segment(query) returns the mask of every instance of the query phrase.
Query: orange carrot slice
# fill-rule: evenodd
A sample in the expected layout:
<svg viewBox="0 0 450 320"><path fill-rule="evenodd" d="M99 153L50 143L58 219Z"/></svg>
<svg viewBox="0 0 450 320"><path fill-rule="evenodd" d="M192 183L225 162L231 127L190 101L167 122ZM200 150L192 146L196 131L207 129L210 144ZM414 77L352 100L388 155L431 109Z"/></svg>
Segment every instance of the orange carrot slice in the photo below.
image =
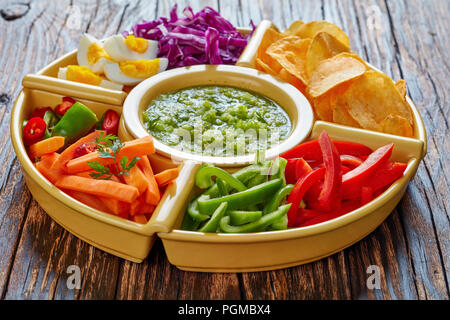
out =
<svg viewBox="0 0 450 320"><path fill-rule="evenodd" d="M56 136L55 137L51 137L33 144L29 148L28 152L31 159L39 158L45 154L55 152L59 149L64 146L64 141L65 141L64 137Z"/></svg>
<svg viewBox="0 0 450 320"><path fill-rule="evenodd" d="M176 168L168 169L161 172L155 175L155 177L157 184L161 187L166 185L172 181L172 180L176 179L179 173L179 169L178 167Z"/></svg>
<svg viewBox="0 0 450 320"><path fill-rule="evenodd" d="M101 134L99 133L104 133L104 131L95 131L81 138L77 141L69 146L62 152L60 157L58 161L53 164L52 169L56 169L58 168L63 169L68 161L69 161L74 158L74 155L77 148L82 145L86 143L90 143L95 141L95 139Z"/></svg>
<svg viewBox="0 0 450 320"><path fill-rule="evenodd" d="M98 197L99 201L109 210L107 211L116 215L121 216L128 215L128 213L130 209L130 204L125 202L110 198L102 197Z"/></svg>
<svg viewBox="0 0 450 320"><path fill-rule="evenodd" d="M58 153L54 152L52 153L44 154L41 158L39 162L36 163L36 167L39 172L52 183L55 183L64 173L62 170L58 169L53 169L51 168L54 162L57 161L60 155Z"/></svg>
<svg viewBox="0 0 450 320"><path fill-rule="evenodd" d="M133 217L133 221L134 221L141 224L146 224L148 222L147 219L145 215L137 215Z"/></svg>
<svg viewBox="0 0 450 320"><path fill-rule="evenodd" d="M93 195L78 191L70 190L64 190L68 195L81 202L95 209L105 212L110 213L107 207L100 201L99 197L97 197Z"/></svg>
<svg viewBox="0 0 450 320"><path fill-rule="evenodd" d="M139 197L139 198L134 201L134 202L130 204L130 208L129 213L131 216L134 216L140 212L140 209L144 203L144 200L142 196Z"/></svg>
<svg viewBox="0 0 450 320"><path fill-rule="evenodd" d="M143 194L146 190L148 187L149 183L146 177L143 172L139 169L139 167L135 165L129 170L127 174L122 175L122 176L124 180L128 185L136 187L139 191L139 194Z"/></svg>
<svg viewBox="0 0 450 320"><path fill-rule="evenodd" d="M129 203L133 202L139 195L138 189L132 186L108 180L98 180L72 175L65 175L58 179L55 184L58 188L80 191L90 194L108 198L115 199Z"/></svg>
<svg viewBox="0 0 450 320"><path fill-rule="evenodd" d="M119 162L125 155L130 161L134 156L138 157L143 155L147 155L155 152L152 136L146 136L146 137L127 142L125 142L124 146L119 152L119 153L117 158ZM101 164L106 165L104 166L114 164L114 159L108 158L101 158L96 151L77 158L71 160L66 164L67 172L71 174L83 171L87 171L91 168L88 164L89 161L97 161Z"/></svg>
<svg viewBox="0 0 450 320"><path fill-rule="evenodd" d="M148 187L144 195L145 201L147 204L156 205L159 203L161 196L159 190L158 185L154 176L152 168L149 160L147 156L142 156L138 163L137 163L140 168L144 174L148 182Z"/></svg>

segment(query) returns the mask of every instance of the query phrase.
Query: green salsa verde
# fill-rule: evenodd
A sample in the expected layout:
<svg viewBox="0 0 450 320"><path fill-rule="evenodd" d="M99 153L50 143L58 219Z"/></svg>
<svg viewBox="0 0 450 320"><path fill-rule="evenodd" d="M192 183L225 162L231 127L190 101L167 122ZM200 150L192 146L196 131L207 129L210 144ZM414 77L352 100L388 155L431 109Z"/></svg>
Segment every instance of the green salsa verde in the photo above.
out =
<svg viewBox="0 0 450 320"><path fill-rule="evenodd" d="M187 152L212 156L226 156L245 155L253 153L258 149L265 149L275 146L287 138L291 130L290 118L283 109L275 102L261 95L238 88L225 86L197 86L162 94L152 101L150 105L143 113L143 118L146 129L157 139L168 146Z"/></svg>

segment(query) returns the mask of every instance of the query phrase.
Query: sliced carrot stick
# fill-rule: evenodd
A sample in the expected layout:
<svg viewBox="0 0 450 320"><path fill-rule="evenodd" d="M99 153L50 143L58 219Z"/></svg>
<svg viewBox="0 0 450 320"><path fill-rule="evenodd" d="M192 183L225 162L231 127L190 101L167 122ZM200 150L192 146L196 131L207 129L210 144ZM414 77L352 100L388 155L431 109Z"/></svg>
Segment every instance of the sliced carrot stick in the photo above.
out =
<svg viewBox="0 0 450 320"><path fill-rule="evenodd" d="M127 216L130 209L130 204L119 200L110 198L102 197L98 197L99 201L102 202L103 205L108 208L109 212L119 216L123 216L125 215Z"/></svg>
<svg viewBox="0 0 450 320"><path fill-rule="evenodd" d="M72 175L65 175L58 179L55 184L58 188L80 191L91 194L108 198L115 199L129 203L133 202L139 195L138 189L132 186L108 180L98 180Z"/></svg>
<svg viewBox="0 0 450 320"><path fill-rule="evenodd" d="M138 197L133 203L130 204L130 208L129 213L131 216L134 216L140 212L140 209L144 203L144 200L142 196Z"/></svg>
<svg viewBox="0 0 450 320"><path fill-rule="evenodd" d="M155 151L152 137L146 135L146 137L130 141L125 143L123 148L119 152L117 159L119 161L125 156L130 160L134 157L151 154ZM108 158L101 158L96 151L77 158L71 160L66 164L67 170L70 174L88 170L91 168L88 164L89 161L97 161L102 164L106 166L107 165L114 164L114 159Z"/></svg>
<svg viewBox="0 0 450 320"><path fill-rule="evenodd" d="M144 202L139 209L138 215L139 214L152 214L155 209L155 206L153 205L148 204Z"/></svg>
<svg viewBox="0 0 450 320"><path fill-rule="evenodd" d="M136 187L139 191L139 194L143 194L148 187L149 183L146 177L139 167L135 165L128 172L128 174L123 174L122 176L124 180L128 185Z"/></svg>
<svg viewBox="0 0 450 320"><path fill-rule="evenodd" d="M99 197L79 191L69 190L64 190L68 195L81 202L93 208L104 212L111 213L108 209L99 199Z"/></svg>
<svg viewBox="0 0 450 320"><path fill-rule="evenodd" d="M179 173L179 168L177 167L178 168L168 169L163 171L155 175L156 182L157 182L160 187L163 186L167 185L169 183L173 180L176 179Z"/></svg>
<svg viewBox="0 0 450 320"><path fill-rule="evenodd" d="M147 156L142 156L138 163L137 163L140 168L144 174L148 181L148 187L144 195L146 204L156 205L159 203L161 196L159 190L158 185L154 176L152 168L149 160Z"/></svg>
<svg viewBox="0 0 450 320"><path fill-rule="evenodd" d="M146 224L148 222L147 219L145 215L137 215L133 217L133 221L134 221L141 224Z"/></svg>
<svg viewBox="0 0 450 320"><path fill-rule="evenodd" d="M41 157L42 155L50 153L55 152L63 146L64 146L64 141L65 141L64 137L58 136L54 136L56 137L51 137L33 144L29 148L28 152L31 159L33 159Z"/></svg>
<svg viewBox="0 0 450 320"><path fill-rule="evenodd" d="M52 166L55 161L57 161L60 155L58 153L54 152L52 153L46 154L41 157L40 161L36 163L36 167L39 172L51 182L54 183L65 173L62 170L58 169L51 169Z"/></svg>
<svg viewBox="0 0 450 320"><path fill-rule="evenodd" d="M75 157L74 156L74 155L77 148L82 145L86 143L90 143L95 141L95 139L101 134L99 133L104 133L104 131L95 131L81 138L77 141L69 146L62 152L60 157L58 161L53 164L52 169L54 169L58 168L62 169L64 168L66 163Z"/></svg>

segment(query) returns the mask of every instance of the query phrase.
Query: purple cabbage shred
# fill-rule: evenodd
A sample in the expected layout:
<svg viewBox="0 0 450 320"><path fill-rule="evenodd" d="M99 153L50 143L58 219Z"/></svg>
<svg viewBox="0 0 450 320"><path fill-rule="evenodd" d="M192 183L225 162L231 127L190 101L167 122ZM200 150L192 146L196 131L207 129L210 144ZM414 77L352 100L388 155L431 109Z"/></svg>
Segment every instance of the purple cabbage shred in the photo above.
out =
<svg viewBox="0 0 450 320"><path fill-rule="evenodd" d="M183 16L178 16L177 11L177 5L174 5L170 12L169 18L161 17L153 21L145 21L132 27L130 32L126 31L122 33L125 37L130 34L146 39L158 41L159 45L158 57L167 57L169 61L168 69L179 67L201 64L235 64L243 51L251 35L255 29L255 26L251 20L252 33L243 36L231 23L221 16L219 12L210 7L206 7L195 14L190 6L183 10Z"/></svg>

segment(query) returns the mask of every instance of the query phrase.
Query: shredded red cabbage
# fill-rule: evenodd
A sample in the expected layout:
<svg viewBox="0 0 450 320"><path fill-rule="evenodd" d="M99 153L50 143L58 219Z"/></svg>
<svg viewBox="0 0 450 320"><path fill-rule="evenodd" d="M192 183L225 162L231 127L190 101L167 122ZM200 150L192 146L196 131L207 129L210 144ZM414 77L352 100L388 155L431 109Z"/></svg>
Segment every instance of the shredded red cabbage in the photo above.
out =
<svg viewBox="0 0 450 320"><path fill-rule="evenodd" d="M201 64L235 64L247 44L249 38L255 29L255 25L251 21L252 32L248 35L243 35L228 21L224 18L215 10L210 7L206 7L195 14L190 6L183 10L183 16L178 16L177 11L177 4L170 11L170 18L161 17L153 21L143 21L143 23L133 26L130 33L127 31L123 32L124 37L131 34L137 37L158 41L159 45L158 57L167 57L169 61L168 69L173 68Z"/></svg>

